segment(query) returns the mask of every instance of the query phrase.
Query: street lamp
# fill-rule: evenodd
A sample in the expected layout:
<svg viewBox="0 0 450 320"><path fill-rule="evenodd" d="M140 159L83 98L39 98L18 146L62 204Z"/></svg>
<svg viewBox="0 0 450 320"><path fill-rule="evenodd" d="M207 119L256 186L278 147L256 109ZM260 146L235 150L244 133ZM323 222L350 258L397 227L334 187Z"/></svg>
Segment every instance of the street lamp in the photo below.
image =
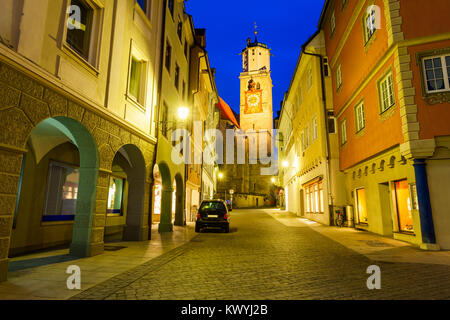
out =
<svg viewBox="0 0 450 320"><path fill-rule="evenodd" d="M189 108L182 106L183 107L179 107L177 111L178 119L182 120L183 121L187 119L189 115Z"/></svg>
<svg viewBox="0 0 450 320"><path fill-rule="evenodd" d="M289 167L289 162L285 160L282 162L282 166L285 168Z"/></svg>
<svg viewBox="0 0 450 320"><path fill-rule="evenodd" d="M224 175L221 171L220 173L219 171L218 177L221 181L223 179ZM224 185L224 191L225 189L224 194L225 195L224 200L226 200L226 188Z"/></svg>
<svg viewBox="0 0 450 320"><path fill-rule="evenodd" d="M272 176L271 181L274 185L276 181L275 177L274 176L273 178Z"/></svg>

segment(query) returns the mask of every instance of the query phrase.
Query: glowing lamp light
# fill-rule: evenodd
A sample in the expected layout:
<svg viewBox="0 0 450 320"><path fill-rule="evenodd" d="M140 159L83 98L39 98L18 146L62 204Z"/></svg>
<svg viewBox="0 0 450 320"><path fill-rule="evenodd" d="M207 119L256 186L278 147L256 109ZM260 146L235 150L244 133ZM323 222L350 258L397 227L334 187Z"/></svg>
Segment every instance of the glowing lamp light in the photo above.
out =
<svg viewBox="0 0 450 320"><path fill-rule="evenodd" d="M288 160L287 162L286 160L282 162L282 166L285 168L287 168L289 165Z"/></svg>
<svg viewBox="0 0 450 320"><path fill-rule="evenodd" d="M271 180L272 183L275 183L276 179L273 177Z"/></svg>
<svg viewBox="0 0 450 320"><path fill-rule="evenodd" d="M224 173L219 173L218 175L219 179L222 179L224 175L222 174Z"/></svg>
<svg viewBox="0 0 450 320"><path fill-rule="evenodd" d="M178 110L178 118L181 120L186 120L188 118L189 114L189 109L186 107L179 107Z"/></svg>

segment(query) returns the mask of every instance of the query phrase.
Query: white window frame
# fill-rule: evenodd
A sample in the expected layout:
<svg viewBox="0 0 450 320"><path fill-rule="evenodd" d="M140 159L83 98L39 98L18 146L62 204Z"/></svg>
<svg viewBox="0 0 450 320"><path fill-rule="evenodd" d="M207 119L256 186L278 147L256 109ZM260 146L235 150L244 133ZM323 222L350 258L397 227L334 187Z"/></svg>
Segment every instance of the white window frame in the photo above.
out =
<svg viewBox="0 0 450 320"><path fill-rule="evenodd" d="M381 113L382 113L389 109L393 106L395 105L395 96L394 83L393 76L392 72L390 72L380 81L379 86L379 93L380 101Z"/></svg>
<svg viewBox="0 0 450 320"><path fill-rule="evenodd" d="M336 28L336 18L334 10L330 18L330 30L332 36L335 32Z"/></svg>
<svg viewBox="0 0 450 320"><path fill-rule="evenodd" d="M103 23L103 6L96 0L78 0L84 3L93 10L90 33L88 43L89 43L89 47L87 56L84 56L80 53L67 41L68 31L68 26L69 22L73 19L70 14L69 9L66 10L66 16L64 26L63 44L62 47L66 48L78 58L85 62L89 65L95 69L98 67L99 63L100 50L101 44L100 45L101 34ZM68 1L68 8L72 5L72 0Z"/></svg>
<svg viewBox="0 0 450 320"><path fill-rule="evenodd" d="M341 88L343 83L342 72L342 66L343 65L339 64L336 69L336 89L337 91Z"/></svg>
<svg viewBox="0 0 450 320"><path fill-rule="evenodd" d="M347 130L346 119L345 119L343 120L342 120L340 125L341 135L341 145L343 145L347 143Z"/></svg>
<svg viewBox="0 0 450 320"><path fill-rule="evenodd" d="M432 94L437 93L450 91L450 81L449 79L450 75L448 71L450 67L450 65L447 65L445 57L450 57L449 53L446 54L427 57L422 58L422 63L424 82L425 89L428 94ZM444 79L444 89L436 90L429 90L428 86L427 71L427 70L425 66L425 61L428 60L433 60L437 58L441 58L441 66Z"/></svg>
<svg viewBox="0 0 450 320"><path fill-rule="evenodd" d="M355 121L356 131L357 133L364 129L365 127L365 117L364 102L360 102L355 108Z"/></svg>
<svg viewBox="0 0 450 320"><path fill-rule="evenodd" d="M364 36L365 44L367 44L371 38L372 38L376 31L376 22L377 24L376 17L376 13L374 8L372 8L372 10L368 13L364 15ZM369 17L374 21L369 22L372 25L368 25L368 21Z"/></svg>
<svg viewBox="0 0 450 320"><path fill-rule="evenodd" d="M127 97L144 109L147 103L147 82L148 64L148 60L146 56L138 49L132 44L129 61L128 81L127 88ZM137 60L141 65L141 76L139 86L139 98L132 95L130 91L131 87L131 75L132 63L133 59Z"/></svg>
<svg viewBox="0 0 450 320"><path fill-rule="evenodd" d="M316 141L314 140L318 139L318 120L317 116L318 115L314 116L311 122L312 130L312 141Z"/></svg>
<svg viewBox="0 0 450 320"><path fill-rule="evenodd" d="M313 81L313 74L312 67L310 67L307 72L307 90L308 90L312 87Z"/></svg>

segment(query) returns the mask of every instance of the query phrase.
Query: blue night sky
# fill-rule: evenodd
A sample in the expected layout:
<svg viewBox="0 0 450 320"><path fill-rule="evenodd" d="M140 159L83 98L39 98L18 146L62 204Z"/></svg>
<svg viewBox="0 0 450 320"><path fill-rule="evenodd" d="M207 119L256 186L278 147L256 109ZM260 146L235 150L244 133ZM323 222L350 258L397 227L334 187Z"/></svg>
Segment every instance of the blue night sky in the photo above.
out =
<svg viewBox="0 0 450 320"><path fill-rule="evenodd" d="M211 67L216 68L216 82L219 95L239 114L239 94L240 88L239 75L242 70L242 65L240 53L246 46L246 40L249 36L254 40L254 22L258 24L258 41L265 43L272 49L273 56L271 62L273 89L273 97L274 117L279 109L284 94L288 89L300 52L301 45L316 31L324 0L260 0L253 1L231 0L226 1L208 0L187 0L186 5L186 11L193 16L195 28L206 28L207 49L210 59Z"/></svg>

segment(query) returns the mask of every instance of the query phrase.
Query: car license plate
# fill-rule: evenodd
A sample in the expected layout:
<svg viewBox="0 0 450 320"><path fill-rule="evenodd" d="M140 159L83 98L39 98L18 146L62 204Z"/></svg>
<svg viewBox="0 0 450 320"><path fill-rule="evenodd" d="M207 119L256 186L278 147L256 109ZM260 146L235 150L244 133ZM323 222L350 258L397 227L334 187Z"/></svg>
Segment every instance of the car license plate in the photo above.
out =
<svg viewBox="0 0 450 320"><path fill-rule="evenodd" d="M218 218L218 215L208 215L208 218Z"/></svg>

